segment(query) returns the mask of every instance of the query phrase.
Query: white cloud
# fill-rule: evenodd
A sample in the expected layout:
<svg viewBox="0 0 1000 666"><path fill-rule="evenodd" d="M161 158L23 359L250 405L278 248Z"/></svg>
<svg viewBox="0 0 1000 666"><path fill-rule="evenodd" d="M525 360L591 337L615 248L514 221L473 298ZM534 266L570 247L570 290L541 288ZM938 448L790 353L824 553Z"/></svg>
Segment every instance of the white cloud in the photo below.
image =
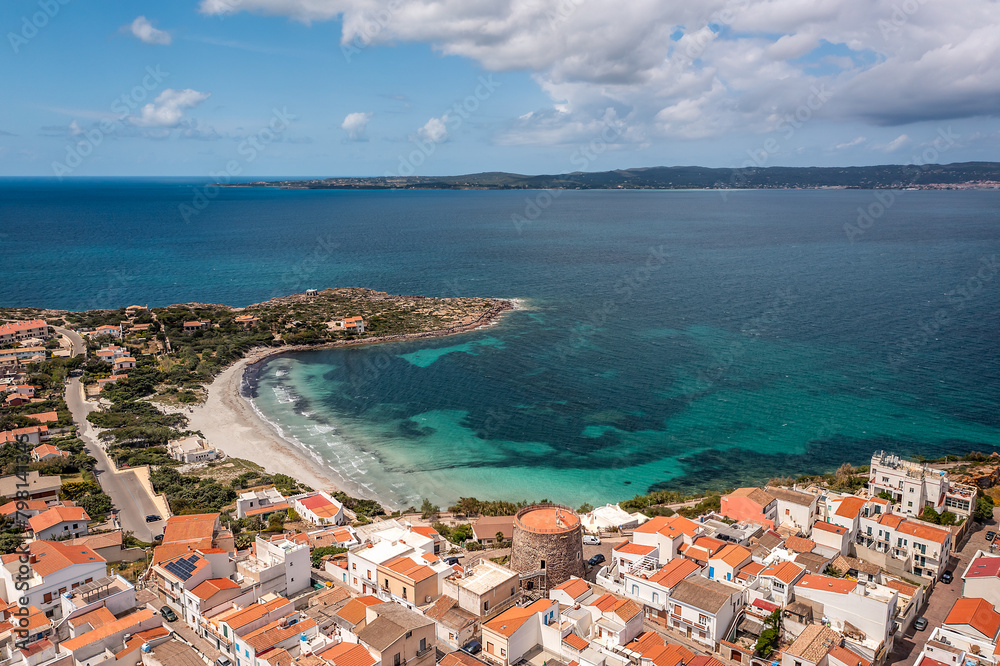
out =
<svg viewBox="0 0 1000 666"><path fill-rule="evenodd" d="M185 109L196 107L207 99L211 93L201 92L191 89L177 90L168 88L159 94L153 102L142 107L140 116L130 118L133 124L144 127L176 127L181 123Z"/></svg>
<svg viewBox="0 0 1000 666"><path fill-rule="evenodd" d="M858 146L866 142L867 138L863 136L860 136L850 141L838 144L835 147L836 150L842 150L853 147Z"/></svg>
<svg viewBox="0 0 1000 666"><path fill-rule="evenodd" d="M138 16L128 27L132 35L136 37L145 43L159 45L169 45L172 40L171 36L168 32L154 28L149 20L144 16Z"/></svg>
<svg viewBox="0 0 1000 666"><path fill-rule="evenodd" d="M241 11L290 17L305 23L338 19L342 22L341 45L350 46L357 40L372 46L409 42L429 43L441 54L467 57L490 71L528 71L551 100L547 109L518 109L521 116L502 137L507 141L570 142L589 140L609 108L629 127L622 139L640 143L656 138L701 138L722 136L733 131L770 132L809 101L814 86L825 86L834 93L831 99L810 112L810 117L891 127L920 121L1000 114L1000 3L990 0L967 0L962 3L914 2L904 6L897 0L705 0L696 3L677 0L507 0L201 0L200 10L207 14L229 14Z"/></svg>
<svg viewBox="0 0 1000 666"><path fill-rule="evenodd" d="M82 128L79 124L77 120L73 119L69 126L69 131L72 136L77 136L83 133L84 130Z"/></svg>
<svg viewBox="0 0 1000 666"><path fill-rule="evenodd" d="M348 132L349 138L356 141L362 139L367 126L372 116L372 112L354 112L347 115L341 125L342 129Z"/></svg>
<svg viewBox="0 0 1000 666"><path fill-rule="evenodd" d="M448 131L444 121L444 117L440 118L435 117L430 119L417 131L418 135L421 139L435 143L442 142L448 138Z"/></svg>
<svg viewBox="0 0 1000 666"><path fill-rule="evenodd" d="M880 144L874 147L884 152L889 153L893 152L911 142L910 137L906 134L902 134L886 144Z"/></svg>

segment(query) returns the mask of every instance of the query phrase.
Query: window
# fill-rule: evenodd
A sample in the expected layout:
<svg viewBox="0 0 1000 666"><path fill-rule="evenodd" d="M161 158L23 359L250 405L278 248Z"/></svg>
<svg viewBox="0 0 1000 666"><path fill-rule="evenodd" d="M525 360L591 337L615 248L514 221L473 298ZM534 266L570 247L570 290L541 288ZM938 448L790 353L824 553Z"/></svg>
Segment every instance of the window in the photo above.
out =
<svg viewBox="0 0 1000 666"><path fill-rule="evenodd" d="M67 587L63 587L58 590L58 594L60 594L60 595L66 592L67 591Z"/></svg>
<svg viewBox="0 0 1000 666"><path fill-rule="evenodd" d="M908 508L912 508L913 506L913 502L908 502Z"/></svg>
<svg viewBox="0 0 1000 666"><path fill-rule="evenodd" d="M52 592L48 592L44 594L43 601L44 603L48 603L51 602L52 598Z"/></svg>
<svg viewBox="0 0 1000 666"><path fill-rule="evenodd" d="M658 594L657 592L653 592L652 595L652 602L655 603L653 604L658 603Z"/></svg>
<svg viewBox="0 0 1000 666"><path fill-rule="evenodd" d="M396 653L394 656L393 662L394 666L400 666L401 662L401 657L400 653Z"/></svg>
<svg viewBox="0 0 1000 666"><path fill-rule="evenodd" d="M449 633L449 640L453 640L455 639L455 635L453 633Z"/></svg>
<svg viewBox="0 0 1000 666"><path fill-rule="evenodd" d="M513 585L511 588L510 595L513 596L516 594L516 589Z"/></svg>
<svg viewBox="0 0 1000 666"><path fill-rule="evenodd" d="M224 637L228 638L228 627L225 625L223 625L223 631Z"/></svg>
<svg viewBox="0 0 1000 666"><path fill-rule="evenodd" d="M85 579L84 583L89 583L93 581L92 577Z"/></svg>
<svg viewBox="0 0 1000 666"><path fill-rule="evenodd" d="M408 588L404 587L402 589L402 597L405 601L406 600L408 599L407 594L407 589Z"/></svg>
<svg viewBox="0 0 1000 666"><path fill-rule="evenodd" d="M352 563L352 570L356 570L356 562L354 563Z"/></svg>
<svg viewBox="0 0 1000 666"><path fill-rule="evenodd" d="M495 654L495 649L493 643L489 642L487 642L487 652Z"/></svg>
<svg viewBox="0 0 1000 666"><path fill-rule="evenodd" d="M632 588L632 593L633 595L637 595L639 594L638 587L637 585L633 585Z"/></svg>
<svg viewBox="0 0 1000 666"><path fill-rule="evenodd" d="M675 604L674 608L674 612L677 616L682 614L682 609L680 605L679 604Z"/></svg>
<svg viewBox="0 0 1000 666"><path fill-rule="evenodd" d="M420 643L420 647L419 651L422 652L426 651L427 646L426 642L426 638L421 638Z"/></svg>
<svg viewBox="0 0 1000 666"><path fill-rule="evenodd" d="M543 571L546 567L546 562L545 560L541 560L540 565L540 569L543 569Z"/></svg>
<svg viewBox="0 0 1000 666"><path fill-rule="evenodd" d="M500 656L502 657L506 657L506 650L503 648L501 648L500 652Z"/></svg>
<svg viewBox="0 0 1000 666"><path fill-rule="evenodd" d="M412 631L408 631L405 635L405 638L408 639L412 637Z"/></svg>
<svg viewBox="0 0 1000 666"><path fill-rule="evenodd" d="M484 602L484 609L483 607L484 612L488 611L489 609L489 602L488 600Z"/></svg>
<svg viewBox="0 0 1000 666"><path fill-rule="evenodd" d="M706 615L700 614L699 615L698 622L700 625L707 626L708 622L708 618Z"/></svg>

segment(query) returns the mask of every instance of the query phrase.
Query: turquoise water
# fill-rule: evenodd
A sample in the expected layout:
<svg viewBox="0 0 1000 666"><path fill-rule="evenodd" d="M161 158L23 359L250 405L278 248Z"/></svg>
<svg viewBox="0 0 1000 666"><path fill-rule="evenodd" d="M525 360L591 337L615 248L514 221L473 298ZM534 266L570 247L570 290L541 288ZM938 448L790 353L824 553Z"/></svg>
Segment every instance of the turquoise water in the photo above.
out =
<svg viewBox="0 0 1000 666"><path fill-rule="evenodd" d="M322 192L266 190L224 190L194 221L181 220L176 206L191 200L194 184L178 182L7 183L0 184L0 237L9 251L3 303L73 308L200 301L243 305L309 287L366 286L395 293L521 298L521 308L487 329L455 337L283 356L266 363L248 389L261 413L358 493L377 495L391 506L418 505L424 496L442 504L461 496L557 500L575 505L617 500L656 488L698 490L834 469L845 460L864 464L876 448L928 455L1000 448L1000 357L999 192L907 192L853 243L843 229L875 200L867 191L684 192L565 192L528 224L512 224L537 192Z"/></svg>

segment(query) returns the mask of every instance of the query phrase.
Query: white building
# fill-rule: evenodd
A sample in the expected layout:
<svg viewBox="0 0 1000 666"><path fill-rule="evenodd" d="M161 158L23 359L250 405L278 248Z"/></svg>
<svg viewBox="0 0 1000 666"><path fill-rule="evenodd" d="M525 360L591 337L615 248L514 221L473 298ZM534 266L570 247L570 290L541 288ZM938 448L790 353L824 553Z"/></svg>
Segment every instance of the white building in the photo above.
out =
<svg viewBox="0 0 1000 666"><path fill-rule="evenodd" d="M271 487L261 490L244 492L240 494L236 502L236 508L237 518L241 519L246 517L259 516L263 517L271 513L279 511L287 511L289 504L276 488Z"/></svg>
<svg viewBox="0 0 1000 666"><path fill-rule="evenodd" d="M289 497L287 501L303 519L318 525L342 525L345 521L344 508L342 504L324 491L315 491Z"/></svg>
<svg viewBox="0 0 1000 666"><path fill-rule="evenodd" d="M705 533L704 528L696 523L679 515L667 517L655 517L634 530L632 538L633 543L648 546L656 546L659 556L659 562L661 566L678 556L682 545L692 545L695 538Z"/></svg>
<svg viewBox="0 0 1000 666"><path fill-rule="evenodd" d="M271 593L291 597L311 586L310 551L308 543L297 543L288 539L283 535L278 535L269 540L256 536L253 552L249 558L237 562L236 569L243 578L252 580L259 585L259 592L261 596Z"/></svg>
<svg viewBox="0 0 1000 666"><path fill-rule="evenodd" d="M645 516L638 513L631 514L621 509L619 505L608 504L581 515L581 521L584 529L589 532L596 533L613 530L624 530L636 528L641 522L645 522Z"/></svg>
<svg viewBox="0 0 1000 666"><path fill-rule="evenodd" d="M897 612L898 593L894 589L874 583L861 583L851 580L822 575L806 574L794 584L795 601L809 601L813 609L813 617L827 617L833 629L843 634L850 644L851 648L862 653L869 659L873 659L883 646L891 650L890 640Z"/></svg>
<svg viewBox="0 0 1000 666"><path fill-rule="evenodd" d="M676 558L650 576L631 574L625 574L624 592L626 596L642 604L646 617L667 627L669 619L669 598L671 590L682 580L698 575L702 568L692 561L685 558Z"/></svg>
<svg viewBox="0 0 1000 666"><path fill-rule="evenodd" d="M91 518L82 507L74 506L70 507L62 506L56 506L48 509L32 517L27 521L36 539L47 540L62 538L74 538L88 534L88 524Z"/></svg>
<svg viewBox="0 0 1000 666"><path fill-rule="evenodd" d="M963 585L961 596L971 598L980 598L984 599L994 606L1000 606L1000 557L988 554L980 550L971 561L962 575Z"/></svg>
<svg viewBox="0 0 1000 666"><path fill-rule="evenodd" d="M195 436L190 436L182 439L169 442L167 447L169 455L176 460L186 463L208 462L222 457L217 449L211 446L205 441Z"/></svg>
<svg viewBox="0 0 1000 666"><path fill-rule="evenodd" d="M443 584L443 594L456 600L459 607L477 616L482 617L493 614L514 604L520 597L520 582L518 573L506 567L484 559L464 573L457 572L446 579Z"/></svg>
<svg viewBox="0 0 1000 666"><path fill-rule="evenodd" d="M818 513L818 496L793 489L774 487L767 487L766 492L777 500L777 509L775 523L775 527L786 526L796 529L808 537L810 534Z"/></svg>
<svg viewBox="0 0 1000 666"><path fill-rule="evenodd" d="M872 457L869 475L869 489L872 494L887 492L905 515L919 515L928 505L940 513L947 510L964 517L970 516L974 510L977 491L975 487L949 481L944 471L932 469L925 464L907 461L894 454L877 450Z"/></svg>
<svg viewBox="0 0 1000 666"><path fill-rule="evenodd" d="M896 570L924 577L935 578L947 567L952 548L952 535L949 529L934 526L921 520L904 518L898 515L885 514L872 527L866 523L864 532L857 535L856 544L860 557L891 571Z"/></svg>
<svg viewBox="0 0 1000 666"><path fill-rule="evenodd" d="M37 540L29 544L29 559L30 575L27 581L28 590L23 591L14 587L25 582L20 578L21 556L17 554L3 555L0 570L0 592L7 604L16 603L23 597L27 598L28 604L36 607L45 612L48 617L57 617L61 613L60 596L90 582L106 577L106 561L87 546L71 546L61 542Z"/></svg>
<svg viewBox="0 0 1000 666"><path fill-rule="evenodd" d="M686 637L710 647L713 651L719 651L721 641L725 636L743 602L743 591L741 587L698 577L684 579L675 585L670 594L669 603L670 618L668 627L684 632Z"/></svg>

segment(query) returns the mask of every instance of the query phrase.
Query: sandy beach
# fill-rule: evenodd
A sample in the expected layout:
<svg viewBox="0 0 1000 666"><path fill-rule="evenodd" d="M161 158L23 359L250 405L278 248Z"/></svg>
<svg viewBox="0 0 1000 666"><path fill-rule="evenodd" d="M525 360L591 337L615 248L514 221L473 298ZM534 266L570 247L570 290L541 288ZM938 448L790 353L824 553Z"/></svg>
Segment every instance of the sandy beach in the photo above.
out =
<svg viewBox="0 0 1000 666"><path fill-rule="evenodd" d="M239 394L244 373L248 366L273 355L275 349L255 353L235 363L219 375L207 388L208 396L205 402L192 408L194 412L187 414L191 429L201 431L207 440L230 456L249 460L262 466L267 472L285 474L314 488L332 491L339 489L333 478L323 474L323 468L282 438L275 429L257 414L250 403Z"/></svg>
<svg viewBox="0 0 1000 666"><path fill-rule="evenodd" d="M296 351L344 346L356 346L414 339L450 336L479 329L497 323L505 312L524 307L523 302L512 299L501 301L496 309L472 324L444 330L306 347L258 348L219 374L210 385L206 386L207 396L205 402L183 411L189 420L191 430L200 431L208 441L231 457L246 459L261 465L267 472L285 474L318 490L334 491L342 489L336 475L329 473L306 453L282 437L272 425L260 417L250 402L242 396L240 390L247 368L273 356Z"/></svg>

